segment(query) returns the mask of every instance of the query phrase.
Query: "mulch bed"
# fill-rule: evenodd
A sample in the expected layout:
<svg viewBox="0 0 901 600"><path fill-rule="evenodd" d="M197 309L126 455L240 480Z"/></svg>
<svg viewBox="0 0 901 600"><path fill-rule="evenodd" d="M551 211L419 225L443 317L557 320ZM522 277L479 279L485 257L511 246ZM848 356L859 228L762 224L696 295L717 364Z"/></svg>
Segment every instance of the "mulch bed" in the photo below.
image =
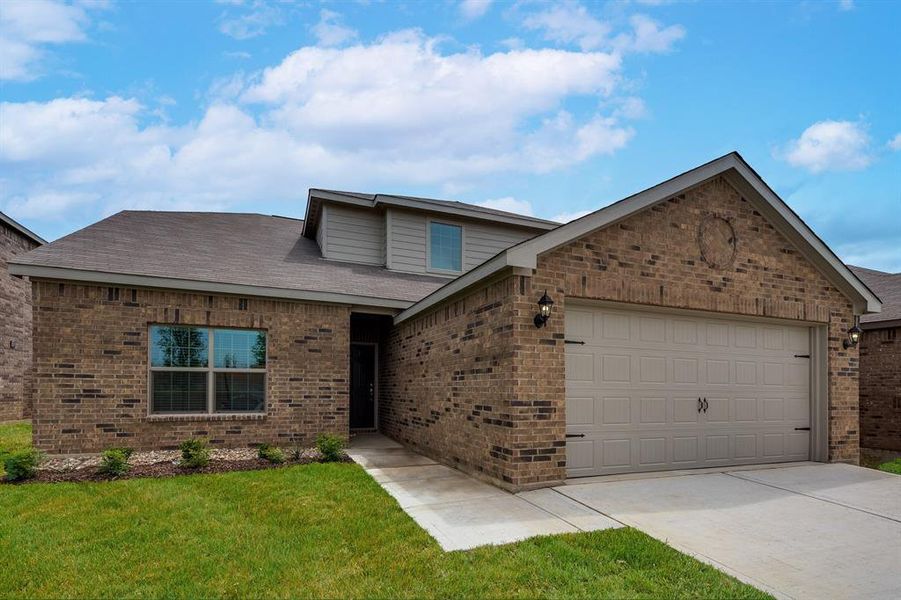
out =
<svg viewBox="0 0 901 600"><path fill-rule="evenodd" d="M205 468L185 468L171 461L150 464L134 465L125 475L114 477L99 473L96 468L83 468L66 471L40 469L34 478L22 481L13 482L2 480L2 483L17 485L33 483L84 482L111 481L138 478L160 478L184 475L207 474L272 469L321 462L325 462L317 458L305 456L298 459L289 459L282 463L272 463L263 459L227 460L211 460ZM354 462L351 458L345 455L339 462Z"/></svg>

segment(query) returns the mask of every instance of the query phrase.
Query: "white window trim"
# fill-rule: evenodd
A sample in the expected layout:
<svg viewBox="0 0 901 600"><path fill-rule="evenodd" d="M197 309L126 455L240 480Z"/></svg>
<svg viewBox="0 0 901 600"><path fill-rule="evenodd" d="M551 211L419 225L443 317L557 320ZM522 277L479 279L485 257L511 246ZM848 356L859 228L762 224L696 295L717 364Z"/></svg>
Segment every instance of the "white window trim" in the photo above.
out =
<svg viewBox="0 0 901 600"><path fill-rule="evenodd" d="M192 417L204 416L215 417L222 415L247 416L259 416L268 414L268 386L269 332L265 329L205 326L181 324L161 323L150 323L148 327L147 362L147 415L154 418L177 417L181 416ZM152 337L150 333L154 327L173 327L205 329L208 335L207 362L207 367L153 367L152 362ZM202 372L207 373L207 403L205 412L153 412L152 372ZM266 361L267 367L261 369L241 368L217 368L213 366L215 336L212 332L216 329L227 329L225 330L264 332L266 340ZM220 372L231 373L262 373L264 377L263 385L264 393L263 411L215 411L215 375Z"/></svg>
<svg viewBox="0 0 901 600"><path fill-rule="evenodd" d="M458 275L465 272L466 246L466 227L462 223L430 217L426 219L426 271L432 273L450 275ZM433 268L431 265L431 227L433 223L460 228L461 232L460 262L461 268L459 271L446 269Z"/></svg>

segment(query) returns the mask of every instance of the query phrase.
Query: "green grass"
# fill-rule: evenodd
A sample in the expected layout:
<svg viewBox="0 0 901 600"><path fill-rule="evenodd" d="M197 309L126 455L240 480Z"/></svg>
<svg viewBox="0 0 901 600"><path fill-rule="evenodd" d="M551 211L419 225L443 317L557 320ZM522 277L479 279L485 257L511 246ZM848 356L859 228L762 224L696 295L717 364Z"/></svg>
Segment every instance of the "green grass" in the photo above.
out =
<svg viewBox="0 0 901 600"><path fill-rule="evenodd" d="M877 468L882 471L901 475L901 458L896 458L896 459L882 463Z"/></svg>
<svg viewBox="0 0 901 600"><path fill-rule="evenodd" d="M5 474L4 463L7 457L13 452L30 447L32 438L32 431L30 421L14 421L10 422L0 423L0 479Z"/></svg>
<svg viewBox="0 0 901 600"><path fill-rule="evenodd" d="M503 546L445 554L360 467L352 464L317 464L264 471L115 481L107 483L0 485L0 597L442 597L718 597L767 598L764 594L633 529L543 537Z"/></svg>

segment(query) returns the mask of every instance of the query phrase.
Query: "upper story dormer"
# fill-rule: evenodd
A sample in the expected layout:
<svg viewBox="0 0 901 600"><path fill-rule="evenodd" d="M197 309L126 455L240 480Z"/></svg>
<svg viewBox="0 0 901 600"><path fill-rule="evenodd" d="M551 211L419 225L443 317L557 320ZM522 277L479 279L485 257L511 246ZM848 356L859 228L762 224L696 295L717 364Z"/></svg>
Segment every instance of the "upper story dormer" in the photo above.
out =
<svg viewBox="0 0 901 600"><path fill-rule="evenodd" d="M502 250L560 225L555 222L458 202L413 197L378 194L373 195L329 190L311 189L309 193L303 235L316 241L325 259L381 266L397 271L455 277L481 264Z"/></svg>

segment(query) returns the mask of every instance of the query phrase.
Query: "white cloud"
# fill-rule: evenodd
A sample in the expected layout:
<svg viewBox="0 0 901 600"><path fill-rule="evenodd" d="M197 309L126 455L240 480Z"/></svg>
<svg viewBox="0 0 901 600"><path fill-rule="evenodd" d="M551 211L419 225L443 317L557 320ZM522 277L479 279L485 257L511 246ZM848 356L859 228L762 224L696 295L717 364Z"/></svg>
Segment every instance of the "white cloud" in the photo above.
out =
<svg viewBox="0 0 901 600"><path fill-rule="evenodd" d="M499 42L500 45L506 48L514 50L520 50L526 47L525 41L518 37L510 37L504 39Z"/></svg>
<svg viewBox="0 0 901 600"><path fill-rule="evenodd" d="M480 206L497 210L505 211L528 216L534 216L533 208L529 201L521 200L509 196L500 198L487 200L476 203Z"/></svg>
<svg viewBox="0 0 901 600"><path fill-rule="evenodd" d="M901 273L901 254L897 250L901 241L901 237L896 235L891 239L875 239L858 242L839 244L835 250L845 263L880 270L891 273Z"/></svg>
<svg viewBox="0 0 901 600"><path fill-rule="evenodd" d="M41 62L47 54L45 46L83 42L87 40L86 29L91 22L85 7L51 0L4 0L0 13L0 80L11 80L26 81L35 79L41 75Z"/></svg>
<svg viewBox="0 0 901 600"><path fill-rule="evenodd" d="M594 211L588 210L580 210L582 211L566 212L560 213L550 218L550 220L556 221L562 223L567 223L571 221L575 220L593 212Z"/></svg>
<svg viewBox="0 0 901 600"><path fill-rule="evenodd" d="M630 23L633 28L633 32L619 37L618 41L622 46L624 50L641 53L663 53L671 51L673 44L685 36L685 29L679 25L674 25L662 28L658 22L644 15L635 15L630 18Z"/></svg>
<svg viewBox="0 0 901 600"><path fill-rule="evenodd" d="M849 11L855 9L855 4L854 0L839 0L839 9L842 11Z"/></svg>
<svg viewBox="0 0 901 600"><path fill-rule="evenodd" d="M284 23L284 16L280 8L262 0L257 0L247 5L242 2L227 2L237 8L240 14L235 14L235 10L223 12L219 18L219 28L220 32L238 40L243 40L253 38L263 34L270 28ZM247 10L243 10L244 6L248 6Z"/></svg>
<svg viewBox="0 0 901 600"><path fill-rule="evenodd" d="M574 2L566 2L531 14L525 17L523 24L527 29L543 31L544 38L550 41L568 44L575 44L584 50L592 50L600 48L608 43L608 37L612 29L610 25L597 19L590 14L585 7Z"/></svg>
<svg viewBox="0 0 901 600"><path fill-rule="evenodd" d="M617 57L603 53L580 53L549 49L500 52L486 56L475 50L446 55L439 52L436 41L412 30L390 35L369 46L359 45L343 49L302 48L285 58L281 64L265 70L261 78L242 95L243 101L272 107L266 121L291 133L317 139L341 151L379 150L382 161L404 158L447 160L453 173L488 172L523 160L523 145L536 144L540 130L522 133L523 121L554 112L570 96L604 97L612 94L619 84L621 63ZM556 161L579 161L590 152L588 131L580 151L573 143L576 130L587 124L572 120L555 130ZM607 121L609 131L618 136L616 123Z"/></svg>
<svg viewBox="0 0 901 600"><path fill-rule="evenodd" d="M647 108L643 100L639 97L629 96L617 100L618 107L613 111L613 116L622 117L628 119L637 119L644 118L648 113Z"/></svg>
<svg viewBox="0 0 901 600"><path fill-rule="evenodd" d="M887 144L890 149L896 151L901 151L901 132L897 133Z"/></svg>
<svg viewBox="0 0 901 600"><path fill-rule="evenodd" d="M463 17L469 20L477 19L485 14L492 4L492 0L461 0L459 7L460 12Z"/></svg>
<svg viewBox="0 0 901 600"><path fill-rule="evenodd" d="M612 36L613 27L610 22L601 20L592 15L583 5L570 1L528 14L523 20L523 26L531 30L541 31L546 40L562 44L574 44L585 50L612 49L619 52L654 53L670 52L674 43L685 36L685 29L680 25L662 27L660 23L645 15L637 14L629 18L631 31Z"/></svg>
<svg viewBox="0 0 901 600"><path fill-rule="evenodd" d="M343 25L341 21L341 14L323 8L320 12L320 21L311 28L321 46L338 46L355 39L358 35L356 31Z"/></svg>
<svg viewBox="0 0 901 600"><path fill-rule="evenodd" d="M858 170L866 167L873 161L869 150L870 140L862 124L858 122L825 120L813 124L804 131L799 138L789 142L783 156L791 165L804 168L814 173L833 170Z"/></svg>
<svg viewBox="0 0 901 600"><path fill-rule="evenodd" d="M9 203L7 210L14 212L19 218L40 219L54 221L65 220L67 212L92 204L100 197L96 194L90 193L60 193L52 192L35 192L24 198L13 198Z"/></svg>
<svg viewBox="0 0 901 600"><path fill-rule="evenodd" d="M48 102L0 103L0 173L3 178L0 202L17 214L72 214L83 214L86 201L104 215L121 207L216 209L266 199L302 204L306 189L314 185L389 189L399 185L430 185L461 189L487 177L508 173L540 173L561 169L623 148L634 134L626 115L588 110L575 114L565 109L570 98L588 98L593 106L618 106L623 76L620 58L614 54L553 49L508 51L484 54L477 50L441 52L437 40L414 30L389 35L373 43L342 48L304 47L290 54L282 62L250 78L239 72L214 84L208 106L200 121L172 127L135 99L114 97L104 99L60 98ZM520 213L531 208L508 198L494 201Z"/></svg>
<svg viewBox="0 0 901 600"><path fill-rule="evenodd" d="M509 196L476 203L480 206L493 209L506 211L528 216L535 216L535 212L531 202L514 198ZM571 221L582 217L594 211L590 210L578 210L580 211L562 212L550 217L543 217L549 220L561 223L567 223Z"/></svg>

